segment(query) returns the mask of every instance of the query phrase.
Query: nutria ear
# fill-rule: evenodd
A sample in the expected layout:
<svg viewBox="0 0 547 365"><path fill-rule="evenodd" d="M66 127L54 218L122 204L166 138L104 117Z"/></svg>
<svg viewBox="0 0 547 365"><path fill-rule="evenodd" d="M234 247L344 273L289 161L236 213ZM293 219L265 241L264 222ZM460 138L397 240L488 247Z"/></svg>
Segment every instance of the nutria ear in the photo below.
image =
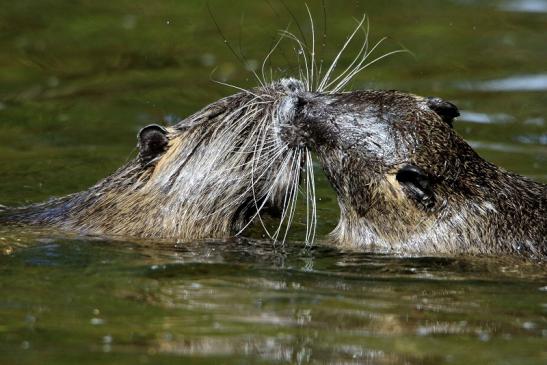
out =
<svg viewBox="0 0 547 365"><path fill-rule="evenodd" d="M460 114L456 105L443 99L436 97L427 97L427 106L432 110L438 114L442 119L445 122L452 127L454 118L458 117Z"/></svg>
<svg viewBox="0 0 547 365"><path fill-rule="evenodd" d="M154 124L147 126L140 130L138 137L139 157L142 163L147 164L165 151L168 143L167 130L161 126Z"/></svg>
<svg viewBox="0 0 547 365"><path fill-rule="evenodd" d="M427 209L433 208L435 201L434 192L433 194L431 179L424 171L417 167L412 165L406 165L399 170L396 175L396 179L403 187L405 192L409 197L422 205Z"/></svg>

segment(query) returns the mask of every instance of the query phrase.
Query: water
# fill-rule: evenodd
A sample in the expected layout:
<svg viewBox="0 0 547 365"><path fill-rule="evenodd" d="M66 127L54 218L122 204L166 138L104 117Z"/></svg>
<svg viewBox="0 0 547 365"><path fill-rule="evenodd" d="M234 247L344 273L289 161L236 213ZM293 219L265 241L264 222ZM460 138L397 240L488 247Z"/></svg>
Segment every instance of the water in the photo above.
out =
<svg viewBox="0 0 547 365"><path fill-rule="evenodd" d="M0 227L0 364L147 363L304 363L435 364L538 364L547 362L547 272L546 267L505 259L423 257L409 258L340 251L329 246L325 236L337 221L336 198L318 171L319 218L322 243L309 248L299 243L304 229L300 220L285 247L264 240L257 226L245 238L184 244L170 242L110 241L100 237L82 237ZM245 67L238 62L224 44L205 6L199 1L114 2L34 1L1 2L0 18L0 205L24 204L84 189L114 170L133 155L137 130L153 121L168 125L233 91L210 81L210 77L243 86L255 84L247 70L260 67L278 29L284 29L292 18L277 1L211 2L212 11L233 48L245 56ZM403 46L413 52L381 61L354 81L352 87L398 88L419 94L441 96L456 103L463 113L455 128L486 158L506 168L541 181L547 181L545 32L547 21L547 4L543 1L458 1L389 1L327 1L328 16L325 61L330 59L364 10L371 16L372 39L390 36L380 54ZM294 66L280 56L275 70L279 75ZM291 1L296 19L305 19L305 7ZM321 30L322 26L320 5L309 3Z"/></svg>

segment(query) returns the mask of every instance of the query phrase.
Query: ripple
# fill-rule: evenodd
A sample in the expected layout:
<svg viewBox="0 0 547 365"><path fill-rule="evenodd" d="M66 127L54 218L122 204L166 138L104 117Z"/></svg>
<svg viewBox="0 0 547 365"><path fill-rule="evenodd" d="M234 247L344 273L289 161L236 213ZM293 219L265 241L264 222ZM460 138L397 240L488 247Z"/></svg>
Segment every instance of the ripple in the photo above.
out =
<svg viewBox="0 0 547 365"><path fill-rule="evenodd" d="M468 81L457 84L457 87L462 90L481 91L498 91L502 92L517 91L547 91L547 74L530 74L528 75L521 75L513 76L501 79L497 79L478 82L474 82Z"/></svg>
<svg viewBox="0 0 547 365"><path fill-rule="evenodd" d="M460 117L457 119L460 121L482 124L503 124L513 122L515 118L510 115L502 113L492 114L475 112L471 111L460 111Z"/></svg>
<svg viewBox="0 0 547 365"><path fill-rule="evenodd" d="M532 134L528 134L526 135L519 135L515 137L514 138L515 141L525 144L532 144L547 145L547 134L536 135Z"/></svg>
<svg viewBox="0 0 547 365"><path fill-rule="evenodd" d="M499 5L499 9L504 11L515 12L540 13L547 13L547 2L543 0L508 0L503 2L503 3Z"/></svg>
<svg viewBox="0 0 547 365"><path fill-rule="evenodd" d="M527 154L532 153L536 153L536 151L516 145L509 144L503 143L496 143L480 141L468 141L469 145L475 149L478 149L494 151L510 153L522 153Z"/></svg>

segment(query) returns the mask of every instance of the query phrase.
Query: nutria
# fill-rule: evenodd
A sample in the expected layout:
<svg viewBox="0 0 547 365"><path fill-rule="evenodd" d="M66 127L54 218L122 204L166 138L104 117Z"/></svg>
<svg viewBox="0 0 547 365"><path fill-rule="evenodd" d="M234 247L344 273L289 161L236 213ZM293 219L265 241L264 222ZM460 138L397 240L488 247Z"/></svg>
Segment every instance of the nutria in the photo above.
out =
<svg viewBox="0 0 547 365"><path fill-rule="evenodd" d="M289 149L279 138L275 130L290 114L283 110L283 98L295 92L294 80L285 79L227 97L211 104L200 111L171 127L149 125L138 133L138 156L114 173L86 191L24 207L0 210L0 222L38 225L91 234L188 240L199 238L219 238L239 233L253 221L262 221L260 212L271 211L281 212L281 222L291 223L301 172L311 165L310 154L300 149ZM281 233L279 228L274 232L266 232L275 240ZM310 240L313 231L310 227L308 235Z"/></svg>
<svg viewBox="0 0 547 365"><path fill-rule="evenodd" d="M282 138L290 146L307 145L315 150L329 180L337 193L341 213L339 222L331 237L342 246L403 253L480 254L489 255L514 254L543 259L547 258L547 189L545 185L504 170L482 159L453 129L453 120L460 114L455 105L439 98L417 96L397 91L368 90L343 93L306 93L293 95L296 117L291 119L294 123L281 127Z"/></svg>

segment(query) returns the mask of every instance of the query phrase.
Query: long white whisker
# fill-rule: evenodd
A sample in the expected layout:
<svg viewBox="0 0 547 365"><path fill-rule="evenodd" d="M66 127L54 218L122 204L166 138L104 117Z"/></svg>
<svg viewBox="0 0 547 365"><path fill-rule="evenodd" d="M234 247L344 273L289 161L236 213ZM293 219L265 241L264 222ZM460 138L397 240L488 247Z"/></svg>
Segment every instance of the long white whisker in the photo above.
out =
<svg viewBox="0 0 547 365"><path fill-rule="evenodd" d="M356 65L354 69L348 75L347 74L337 86L342 84L344 85L352 79L356 72L368 58L387 38L388 37L384 37L378 41L369 51L365 53L358 65ZM333 84L332 81L329 85ZM327 89L330 86L326 86Z"/></svg>
<svg viewBox="0 0 547 365"><path fill-rule="evenodd" d="M332 91L333 93L337 92L342 88L357 74L371 65L381 60L394 54L401 53L405 53L409 51L405 50L396 50L387 53L382 56L378 57L375 59L356 70L346 78L339 83Z"/></svg>
<svg viewBox="0 0 547 365"><path fill-rule="evenodd" d="M254 174L255 168L254 170L254 163L251 167L252 174L251 175L251 183L253 198L256 210L256 214L262 226L268 237L273 238L269 231L266 227L264 223L260 214L260 211L263 207L267 201L267 196L264 200L262 204L259 209L256 196L255 185ZM255 150L253 154L253 161L258 161L260 157L262 152L257 156L257 152L258 144L259 139L257 139L257 143L255 145ZM264 143L266 137L266 133L268 129L266 124L264 122L264 126L262 127L264 130L262 138L262 143Z"/></svg>
<svg viewBox="0 0 547 365"><path fill-rule="evenodd" d="M256 98L260 98L260 96L256 94L255 94L248 90L231 84L213 79L212 81L221 85L233 88L248 94L250 94L256 97Z"/></svg>
<svg viewBox="0 0 547 365"><path fill-rule="evenodd" d="M308 166L307 168L309 172L310 179L311 197L312 210L311 217L311 227L310 229L311 233L311 237L307 242L313 244L315 238L317 223L317 208L316 203L315 182L314 175L313 162L311 154L309 150L306 150L306 157Z"/></svg>
<svg viewBox="0 0 547 365"><path fill-rule="evenodd" d="M261 71L264 82L265 83L266 83L265 68L265 66L267 62L275 51L283 39L283 37L280 37L267 55L264 59L262 64Z"/></svg>
<svg viewBox="0 0 547 365"><path fill-rule="evenodd" d="M284 173L285 169L289 168L288 173L288 179L285 190L283 200L282 211L278 227L274 234L274 241L277 241L280 232L284 221L288 211L287 206L289 199L289 188L293 185L291 185L294 178L292 173L292 165L294 161L294 153L287 156L286 160L284 162L282 173Z"/></svg>
<svg viewBox="0 0 547 365"><path fill-rule="evenodd" d="M311 73L309 83L309 85L307 89L308 91L312 91L314 87L314 72L316 68L315 53L315 30L313 18L310 10L307 4L305 2L305 6L309 17L312 35L312 39L311 60L311 66L310 64Z"/></svg>
<svg viewBox="0 0 547 365"><path fill-rule="evenodd" d="M272 192L274 191L275 185L282 175L278 174L274 180L274 185L273 183L269 190L268 188L268 192L265 199L264 200L262 207L268 199ZM238 235L242 233L254 220L259 213L258 209L255 213L249 220L245 225L244 227L240 229L240 231L235 235ZM276 240L275 237L275 233L272 239L275 243ZM287 159L291 156L287 156L284 161L283 163L288 160ZM285 168L284 166L283 169Z"/></svg>
<svg viewBox="0 0 547 365"><path fill-rule="evenodd" d="M317 89L317 91L323 91L325 85L329 82L331 74L336 67L337 63L347 47L354 37L355 35L361 27L365 19L365 15L363 15L363 18L347 40L329 67Z"/></svg>
<svg viewBox="0 0 547 365"><path fill-rule="evenodd" d="M306 174L306 229L305 240L306 244L308 244L310 236L310 224L309 226L310 218L310 180L308 164L308 160L307 151L306 152L306 164L305 168Z"/></svg>
<svg viewBox="0 0 547 365"><path fill-rule="evenodd" d="M294 184L298 184L298 175L294 174L293 175L294 167L298 165L298 161L295 159L296 151L294 151L289 157L289 162L286 166L289 168L288 175L289 177L285 191L283 206L280 222L276 231L274 235L276 242L281 230L281 229L290 210L290 205L292 201L292 196L294 188Z"/></svg>
<svg viewBox="0 0 547 365"><path fill-rule="evenodd" d="M350 65L334 79L324 86L324 90L329 90L330 86L334 84L339 80L344 77L347 73L360 67L366 59L368 55L368 27L365 31L365 39L359 51ZM368 26L368 17L367 20L367 28Z"/></svg>
<svg viewBox="0 0 547 365"><path fill-rule="evenodd" d="M304 44L292 33L288 31L281 31L280 33L284 36L290 39L291 39L297 43L299 50L300 51L296 53L299 55L301 54L304 60L305 69L305 73L306 73L305 77L300 76L304 79L306 87L306 90L311 91L309 82L310 78L310 73L308 65L308 60L306 54L306 48Z"/></svg>
<svg viewBox="0 0 547 365"><path fill-rule="evenodd" d="M217 208L214 212L204 216L198 217L201 219L211 216L213 214L233 205L238 203L240 198L244 196L249 192L251 191L252 187L250 186L244 190L238 197L231 202L221 207ZM261 179L269 172L270 167L274 164L276 159L286 152L284 151L286 150L281 150L275 154L270 160L271 161L269 165L265 166L264 170L256 179L257 181ZM248 176L251 173L247 173ZM254 217L250 220L254 219Z"/></svg>
<svg viewBox="0 0 547 365"><path fill-rule="evenodd" d="M301 159L301 152L302 151L298 150L298 156L296 159L296 172L295 181L291 197L292 201L290 204L291 207L287 221L286 229L284 235L282 243L284 244L288 235L289 230L293 220L295 211L296 209L296 205L298 197L299 175L300 166L299 166Z"/></svg>

